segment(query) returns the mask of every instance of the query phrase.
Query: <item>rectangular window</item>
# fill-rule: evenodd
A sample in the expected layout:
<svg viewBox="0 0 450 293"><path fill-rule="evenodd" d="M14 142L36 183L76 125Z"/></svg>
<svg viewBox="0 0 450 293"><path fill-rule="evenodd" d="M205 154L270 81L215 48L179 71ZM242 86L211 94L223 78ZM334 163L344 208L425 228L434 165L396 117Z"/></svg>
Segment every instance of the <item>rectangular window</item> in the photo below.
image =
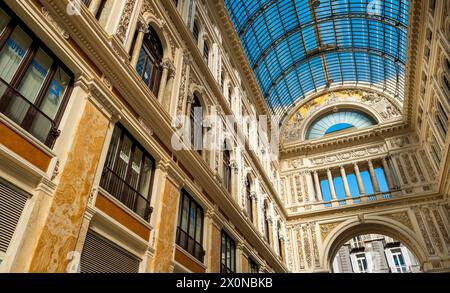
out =
<svg viewBox="0 0 450 293"><path fill-rule="evenodd" d="M258 264L254 261L252 260L254 259L249 258L249 273L259 273L259 268Z"/></svg>
<svg viewBox="0 0 450 293"><path fill-rule="evenodd" d="M365 254L366 253L361 253L356 255L356 259L358 267L359 274L360 273L367 273L367 260Z"/></svg>
<svg viewBox="0 0 450 293"><path fill-rule="evenodd" d="M397 248L393 249L391 249L391 252L393 260L394 266L395 264L394 272L399 273L405 273L407 272L407 268L404 259L401 249Z"/></svg>
<svg viewBox="0 0 450 293"><path fill-rule="evenodd" d="M151 187L153 179L154 169L154 160L121 125L117 125L114 130L107 156L100 184L104 189L145 220L149 220L151 212L150 202L151 194Z"/></svg>
<svg viewBox="0 0 450 293"><path fill-rule="evenodd" d="M437 103L435 121L436 124L442 139L444 140L445 142L448 131L449 118L441 103L438 100Z"/></svg>
<svg viewBox="0 0 450 293"><path fill-rule="evenodd" d="M221 273L233 273L235 272L236 264L236 257L235 244L234 240L229 237L222 229L221 238Z"/></svg>
<svg viewBox="0 0 450 293"><path fill-rule="evenodd" d="M183 190L181 194L178 217L176 241L177 245L178 245L197 259L203 263L205 252L202 245L203 239L203 226L204 224L203 209Z"/></svg>
<svg viewBox="0 0 450 293"><path fill-rule="evenodd" d="M58 127L73 84L73 76L69 71L23 24L19 22L17 17L13 16L6 7L0 7L0 112L2 113L49 147L53 147L56 139L59 135Z"/></svg>

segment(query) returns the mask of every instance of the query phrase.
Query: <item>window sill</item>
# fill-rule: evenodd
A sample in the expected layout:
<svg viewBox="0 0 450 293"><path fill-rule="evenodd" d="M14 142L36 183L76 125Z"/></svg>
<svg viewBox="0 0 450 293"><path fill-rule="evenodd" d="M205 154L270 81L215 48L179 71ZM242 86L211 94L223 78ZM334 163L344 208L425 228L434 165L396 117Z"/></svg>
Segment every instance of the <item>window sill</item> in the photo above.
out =
<svg viewBox="0 0 450 293"><path fill-rule="evenodd" d="M0 113L0 122L4 123L7 126L32 144L37 148L47 155L52 158L57 157L57 155L48 147L28 132L14 122L5 115L2 113Z"/></svg>
<svg viewBox="0 0 450 293"><path fill-rule="evenodd" d="M108 199L118 206L125 212L139 222L148 228L152 230L153 230L153 228L150 223L146 221L138 215L133 211L123 204L123 203L108 192L106 190L99 186L98 188L98 192L105 196Z"/></svg>

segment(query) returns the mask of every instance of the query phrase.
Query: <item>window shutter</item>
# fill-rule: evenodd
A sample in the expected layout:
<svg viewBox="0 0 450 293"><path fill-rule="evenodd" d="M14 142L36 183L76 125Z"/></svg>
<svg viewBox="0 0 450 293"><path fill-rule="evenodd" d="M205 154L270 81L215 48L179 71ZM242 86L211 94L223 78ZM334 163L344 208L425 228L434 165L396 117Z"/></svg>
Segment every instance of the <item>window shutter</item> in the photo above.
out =
<svg viewBox="0 0 450 293"><path fill-rule="evenodd" d="M81 273L138 273L139 269L140 259L128 252L91 230L89 229L81 255L80 268Z"/></svg>
<svg viewBox="0 0 450 293"><path fill-rule="evenodd" d="M8 247L17 225L27 200L28 196L6 185L0 180L0 252L6 253Z"/></svg>

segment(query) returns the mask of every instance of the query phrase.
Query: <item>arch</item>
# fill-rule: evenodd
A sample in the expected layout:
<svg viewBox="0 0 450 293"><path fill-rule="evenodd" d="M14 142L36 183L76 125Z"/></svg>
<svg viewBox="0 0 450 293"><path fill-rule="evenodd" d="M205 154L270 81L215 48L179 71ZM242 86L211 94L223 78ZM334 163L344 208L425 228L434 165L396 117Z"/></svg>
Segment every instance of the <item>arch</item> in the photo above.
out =
<svg viewBox="0 0 450 293"><path fill-rule="evenodd" d="M342 223L336 227L332 234L327 236L321 248L322 249L321 254L322 255L321 264L325 271L331 271L333 259L342 245L343 245L354 236L365 234L381 234L398 240L412 252L422 266L427 260L427 256L426 249L421 242L419 242L416 234L412 231L404 226L393 220L378 216L375 216L361 221L356 217Z"/></svg>
<svg viewBox="0 0 450 293"><path fill-rule="evenodd" d="M164 51L163 59L169 59L173 61L172 59L174 55L174 51L173 53L169 41L167 41L171 38L168 36L164 27L166 25L164 21L158 18L154 15L148 12L146 12L143 16L143 22L148 25L149 28L153 28L160 40Z"/></svg>
<svg viewBox="0 0 450 293"><path fill-rule="evenodd" d="M303 140L307 140L307 134L308 130L314 122L318 120L321 116L325 115L330 112L335 108L339 110L350 110L359 111L367 115L373 119L378 124L384 119L373 109L369 106L358 102L345 101L345 104L340 104L338 105L333 103L324 107L317 112L310 116L305 119L302 123L301 130L301 134L300 138Z"/></svg>

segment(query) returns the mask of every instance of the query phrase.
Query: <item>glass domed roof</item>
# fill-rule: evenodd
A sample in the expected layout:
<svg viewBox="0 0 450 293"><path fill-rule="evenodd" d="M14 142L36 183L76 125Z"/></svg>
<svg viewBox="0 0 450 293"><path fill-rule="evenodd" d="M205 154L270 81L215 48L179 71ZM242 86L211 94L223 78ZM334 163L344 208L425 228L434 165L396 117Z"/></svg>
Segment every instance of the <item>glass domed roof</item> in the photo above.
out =
<svg viewBox="0 0 450 293"><path fill-rule="evenodd" d="M339 86L355 86L363 85L376 88L398 99L401 104L403 99L408 23L408 0L249 0L224 0L232 21L239 36L262 92L274 115L281 120L295 103L322 89Z"/></svg>

